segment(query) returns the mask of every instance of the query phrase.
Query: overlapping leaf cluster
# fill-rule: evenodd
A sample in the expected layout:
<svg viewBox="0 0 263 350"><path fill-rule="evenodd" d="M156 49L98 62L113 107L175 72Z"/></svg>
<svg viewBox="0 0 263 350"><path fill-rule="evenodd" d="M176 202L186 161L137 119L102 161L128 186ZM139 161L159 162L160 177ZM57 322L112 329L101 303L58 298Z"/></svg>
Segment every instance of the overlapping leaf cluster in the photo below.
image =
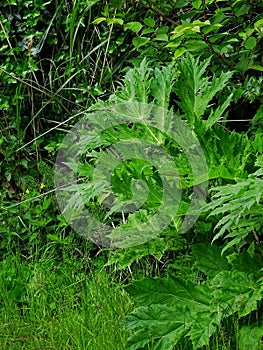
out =
<svg viewBox="0 0 263 350"><path fill-rule="evenodd" d="M218 239L224 236L227 241L223 251L230 249L234 245L240 248L250 242L255 240L258 246L260 245L262 228L262 209L263 205L262 201L263 193L263 184L262 177L263 173L262 162L262 157L259 157L256 163L256 165L260 167L256 172L243 181L239 181L235 184L230 184L223 186L219 186L212 189L211 190L216 192L213 194L211 203L207 206L207 210L211 211L210 215L219 216L219 220L215 228L215 230L219 229L219 232L215 235L214 240Z"/></svg>
<svg viewBox="0 0 263 350"><path fill-rule="evenodd" d="M127 343L127 349L131 350L142 349L158 349L173 350L183 337L189 337L194 350L206 345L209 346L212 335L216 334L220 330L222 321L235 313L241 318L246 316L257 310L263 295L262 270L262 262L260 254L254 254L253 249L238 254L234 253L227 256L222 255L220 247L204 244L193 245L193 253L196 259L196 267L204 273L207 278L203 283L199 284L173 276L164 279L158 278L147 278L133 283L126 288L129 294L133 296L138 306L135 312L126 316L126 325L128 330L134 330ZM257 335L253 340L254 349L260 349L263 332L257 320L252 313L251 318L253 320L249 326L241 327L240 331L242 336L239 341L239 348L245 350L251 334Z"/></svg>
<svg viewBox="0 0 263 350"><path fill-rule="evenodd" d="M172 64L159 68L152 69L147 60L143 60L139 67L128 71L121 85L107 102L99 101L91 109L102 109L108 106L117 106L124 102L129 110L129 102L151 104L164 109L170 109L179 115L181 119L186 121L199 137L206 155L209 168L208 178L233 178L241 174L248 161L249 147L248 140L238 135L233 136L216 123L224 120L224 114L231 101L231 96L220 106L216 108L210 103L215 97L226 85L232 73L223 73L218 77L214 76L210 78L207 74L207 68L210 63L210 58L202 62L188 54L178 65ZM94 137L82 134L77 145L79 154L86 154L79 165L73 160L68 165L72 170L77 169L80 177L85 176L89 178L87 183L70 186L67 190L78 188L77 194L69 199L68 209L74 214L75 209L83 205L83 200L90 209L93 202L96 206L96 211L101 213L105 220L114 220L115 230L114 236L117 240L119 234L118 225L128 228L141 224L158 209L162 200L162 182L154 167L148 165L139 159L123 163L116 168L112 177L112 186L107 185L103 176L94 178L93 171L105 149L110 145L125 139L128 144L136 139L142 139L144 143L149 141L157 146L161 145L173 158L178 168L183 188L188 192L194 184L200 184L208 179L193 179L192 166L184 153L180 151L180 145L159 130L152 127L137 124L116 126L97 134L96 119L96 114L94 114L92 128ZM142 180L148 185L148 197L146 202L144 198L138 199L141 208L133 213L127 214L124 223L123 216L114 213L124 211L120 201L129 201L132 196L132 179ZM189 194L185 194L179 209L179 215L175 224L179 228L181 224L181 218L185 213L189 205ZM119 200L111 204L111 210L105 213L103 203L111 198L112 188ZM240 142L244 143L246 152L237 157L235 152ZM108 154L103 160L109 169L113 163L113 155ZM168 116L157 113L154 117L160 119L160 123ZM178 102L175 104L171 97L172 93L176 95ZM224 144L232 143L230 148L222 149ZM128 115L133 113L131 104L131 111L124 112ZM141 188L136 194L144 193ZM82 200L78 201L80 192Z"/></svg>

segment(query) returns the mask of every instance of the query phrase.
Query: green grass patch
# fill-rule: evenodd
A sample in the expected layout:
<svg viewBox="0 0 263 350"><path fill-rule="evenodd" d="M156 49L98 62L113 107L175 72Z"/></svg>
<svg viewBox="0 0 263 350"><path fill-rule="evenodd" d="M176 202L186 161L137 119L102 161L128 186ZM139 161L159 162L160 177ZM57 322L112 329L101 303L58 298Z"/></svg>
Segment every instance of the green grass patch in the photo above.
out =
<svg viewBox="0 0 263 350"><path fill-rule="evenodd" d="M123 315L132 310L132 303L127 295L118 284L114 283L112 278L104 272L85 271L79 261L57 263L49 260L26 264L16 257L11 257L1 262L0 283L1 304L0 319L0 349L57 349L108 349L124 349L127 335L123 328Z"/></svg>

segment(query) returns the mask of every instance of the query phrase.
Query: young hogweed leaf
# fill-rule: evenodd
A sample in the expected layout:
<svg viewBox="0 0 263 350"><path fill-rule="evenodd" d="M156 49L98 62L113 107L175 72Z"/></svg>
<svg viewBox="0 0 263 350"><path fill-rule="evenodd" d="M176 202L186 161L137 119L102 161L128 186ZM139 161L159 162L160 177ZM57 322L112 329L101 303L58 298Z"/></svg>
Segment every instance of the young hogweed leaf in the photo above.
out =
<svg viewBox="0 0 263 350"><path fill-rule="evenodd" d="M207 205L206 210L212 210L209 216L214 215L222 215L222 218L218 222L215 229L221 228L214 238L213 241L223 236L228 232L228 234L225 238L231 239L222 251L225 251L234 245L238 244L246 239L250 232L254 232L260 229L262 225L261 214L262 210L263 182L260 177L255 176L257 172L244 181L238 182L235 184L231 184L214 188L217 193L212 196L212 201Z"/></svg>
<svg viewBox="0 0 263 350"><path fill-rule="evenodd" d="M155 75L151 85L151 91L156 101L155 104L161 107L165 110L169 110L170 95L172 91L176 76L178 74L174 66L175 65L169 65L165 67L164 67L160 70L159 68L155 68Z"/></svg>
<svg viewBox="0 0 263 350"><path fill-rule="evenodd" d="M209 82L206 89L203 90L205 91L200 91L200 94L197 95L197 104L199 107L199 117L201 117L209 106L209 104L217 93L222 90L228 81L231 77L233 73L231 72L227 72L225 73L221 73L220 77L213 76L211 83ZM207 121L206 124L210 127L221 118L221 116L224 111L229 105L231 101L232 95L230 95L228 99L225 102L219 109L218 107L218 112L211 115L210 116Z"/></svg>
<svg viewBox="0 0 263 350"><path fill-rule="evenodd" d="M195 59L188 53L185 58L178 63L179 70L181 74L175 85L175 91L181 101L178 103L184 112L191 127L194 127L205 113L206 109L210 108L209 104L217 93L223 89L232 74L231 72L223 73L219 77L213 76L212 81L210 81L208 76L205 73L210 62L211 57L200 63L199 59ZM211 113L206 123L206 128L210 127L220 119L223 112L231 102L229 98L222 107L220 112Z"/></svg>
<svg viewBox="0 0 263 350"><path fill-rule="evenodd" d="M164 108L164 110L169 110L170 96L174 83L176 77L178 73L173 64L168 65L160 69L156 67L155 70L149 67L149 63L145 58L143 60L138 68L134 68L129 70L124 77L122 85L118 88L116 93L110 97L110 101L120 103L125 101L130 102L141 102L146 103L150 102L154 99L156 105Z"/></svg>
<svg viewBox="0 0 263 350"><path fill-rule="evenodd" d="M213 130L208 130L202 138L203 142L202 144L209 166L209 178L223 178L233 180L237 178L246 178L247 176L246 166L249 161L251 154L251 143L247 136L243 134L231 133L218 125L214 125ZM239 152L241 148L243 152Z"/></svg>
<svg viewBox="0 0 263 350"><path fill-rule="evenodd" d="M207 120L205 121L204 122L207 130L208 129L210 128L221 119L223 114L230 104L233 96L231 93L221 106L218 106L215 110L211 110L210 114Z"/></svg>
<svg viewBox="0 0 263 350"><path fill-rule="evenodd" d="M122 84L117 90L115 94L110 97L110 102L115 102L119 103L126 102L135 102L148 103L149 98L150 94L150 86L152 78L152 70L149 66L145 57L138 68L130 69L126 74Z"/></svg>

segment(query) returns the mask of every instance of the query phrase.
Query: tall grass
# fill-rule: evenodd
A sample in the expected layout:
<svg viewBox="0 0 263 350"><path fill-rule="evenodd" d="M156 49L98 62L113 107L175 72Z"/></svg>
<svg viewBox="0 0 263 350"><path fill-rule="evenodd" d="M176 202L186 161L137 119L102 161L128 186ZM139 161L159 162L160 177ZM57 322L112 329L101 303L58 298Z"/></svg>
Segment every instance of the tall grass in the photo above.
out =
<svg viewBox="0 0 263 350"><path fill-rule="evenodd" d="M64 350L69 349L81 350L85 349L112 350L124 349L127 335L122 328L123 318L126 313L132 310L132 304L126 293L115 283L109 275L102 271L96 273L88 267L84 268L78 260L67 262L57 262L53 260L45 260L37 262L22 263L21 258L13 256L1 262L0 283L1 306L0 315L0 349L25 349L29 350L44 349Z"/></svg>

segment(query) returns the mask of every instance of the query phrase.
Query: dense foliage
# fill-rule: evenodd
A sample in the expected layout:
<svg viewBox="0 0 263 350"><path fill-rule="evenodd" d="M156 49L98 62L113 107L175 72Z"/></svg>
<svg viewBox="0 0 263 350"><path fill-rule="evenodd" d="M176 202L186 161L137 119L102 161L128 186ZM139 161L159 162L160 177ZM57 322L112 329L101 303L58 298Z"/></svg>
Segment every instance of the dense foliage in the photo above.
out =
<svg viewBox="0 0 263 350"><path fill-rule="evenodd" d="M59 2L54 0L2 0L0 6L0 235L1 348L32 349L49 347L56 349L193 349L263 349L262 297L263 293L262 227L263 185L263 109L262 105L263 87L263 4L261 0L245 1L188 0L170 1L80 0ZM111 228L106 243L92 226L83 225L80 233L70 224L83 205L96 219ZM65 135L87 117L91 133L80 133L71 150ZM55 164L63 154L75 155L64 164L76 177L61 176ZM169 154L169 161L156 151L159 162L151 163L154 146ZM61 193L70 201L61 214L57 200ZM181 137L173 138L168 132L176 119L179 126L177 131ZM173 174L165 183L169 201L163 201L164 173ZM122 149L121 161L115 162L112 145ZM123 117L121 124L113 123L112 110ZM154 125L138 119L142 115L149 121L155 114ZM196 221L184 228L192 214ZM192 197L197 199L198 207L192 207ZM198 167L204 160L206 165L201 172ZM173 217L166 226L161 220ZM193 159L201 162L193 168ZM195 151L199 158L190 158ZM180 178L174 186L174 177Z"/></svg>

